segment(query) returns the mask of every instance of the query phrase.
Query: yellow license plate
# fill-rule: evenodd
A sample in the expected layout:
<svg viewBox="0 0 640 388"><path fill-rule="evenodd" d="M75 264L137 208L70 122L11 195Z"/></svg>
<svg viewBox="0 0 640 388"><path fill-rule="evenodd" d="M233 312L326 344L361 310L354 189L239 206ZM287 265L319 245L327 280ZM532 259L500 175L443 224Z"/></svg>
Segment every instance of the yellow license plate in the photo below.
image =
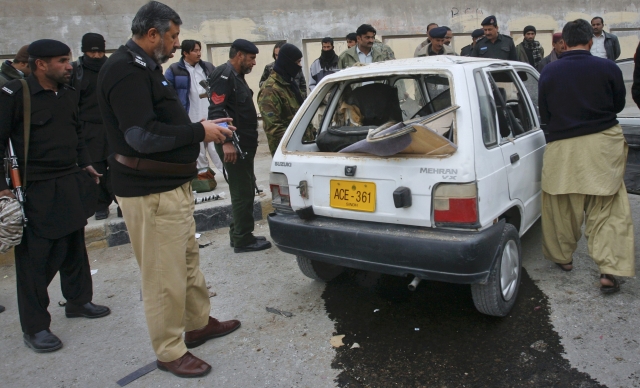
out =
<svg viewBox="0 0 640 388"><path fill-rule="evenodd" d="M369 182L338 180L330 180L330 207L357 211L370 212L375 212L376 196L376 187L375 183Z"/></svg>

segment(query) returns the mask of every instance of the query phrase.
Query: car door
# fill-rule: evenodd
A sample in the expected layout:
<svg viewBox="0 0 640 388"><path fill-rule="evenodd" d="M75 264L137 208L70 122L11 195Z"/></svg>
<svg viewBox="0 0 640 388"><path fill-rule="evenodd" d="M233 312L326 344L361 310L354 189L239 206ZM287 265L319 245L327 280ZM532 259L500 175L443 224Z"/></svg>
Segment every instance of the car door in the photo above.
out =
<svg viewBox="0 0 640 388"><path fill-rule="evenodd" d="M513 69L486 69L487 76L496 102L500 137L500 147L507 172L510 199L521 201L524 208L523 223L525 231L541 214L541 173L544 149L546 145L544 135L540 127L537 111L537 98L535 104L529 94L528 89L535 90L537 96L537 74L526 68L518 70L520 75ZM530 88L525 87L525 81Z"/></svg>

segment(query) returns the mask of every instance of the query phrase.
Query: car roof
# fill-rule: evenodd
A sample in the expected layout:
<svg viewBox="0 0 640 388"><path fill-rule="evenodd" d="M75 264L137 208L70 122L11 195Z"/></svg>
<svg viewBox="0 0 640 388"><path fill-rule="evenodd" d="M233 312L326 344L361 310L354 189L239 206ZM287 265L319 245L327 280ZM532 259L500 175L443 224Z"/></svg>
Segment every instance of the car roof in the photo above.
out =
<svg viewBox="0 0 640 388"><path fill-rule="evenodd" d="M328 79L358 78L362 76L368 76L385 73L418 72L428 70L446 70L462 66L466 67L477 68L500 65L507 66L511 64L510 61L495 59L490 59L444 55L423 57L393 60L349 67L326 77ZM526 65L520 61L513 64Z"/></svg>

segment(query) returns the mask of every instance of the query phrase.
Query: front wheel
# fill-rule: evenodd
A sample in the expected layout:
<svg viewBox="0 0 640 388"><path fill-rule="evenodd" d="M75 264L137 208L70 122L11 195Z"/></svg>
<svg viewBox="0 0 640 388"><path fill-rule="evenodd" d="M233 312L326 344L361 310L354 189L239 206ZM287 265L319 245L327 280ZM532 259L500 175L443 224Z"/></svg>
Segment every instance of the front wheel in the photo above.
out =
<svg viewBox="0 0 640 388"><path fill-rule="evenodd" d="M516 301L522 274L521 242L516 228L510 224L505 224L502 236L500 247L499 258L492 271L486 284L472 284L471 288L474 304L478 311L488 315L504 317L510 312Z"/></svg>
<svg viewBox="0 0 640 388"><path fill-rule="evenodd" d="M296 259L301 272L308 277L312 279L324 282L328 282L343 273L345 268L341 266L329 264L314 260L309 259L301 256L297 256Z"/></svg>

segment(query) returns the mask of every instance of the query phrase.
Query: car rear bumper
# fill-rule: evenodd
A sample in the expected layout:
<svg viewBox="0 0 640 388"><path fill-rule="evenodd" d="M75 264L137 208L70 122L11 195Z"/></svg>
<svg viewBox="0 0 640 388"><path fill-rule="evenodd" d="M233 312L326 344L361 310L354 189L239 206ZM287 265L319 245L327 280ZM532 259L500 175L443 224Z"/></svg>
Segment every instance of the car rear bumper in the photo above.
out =
<svg viewBox="0 0 640 388"><path fill-rule="evenodd" d="M316 217L310 220L304 220L293 214L271 213L268 217L269 226L272 239L278 248L285 252L332 264L353 268L400 276L414 275L423 279L463 284L482 283L486 281L495 262L502 236L505 221L503 220L482 231L462 231L375 223L323 217Z"/></svg>

